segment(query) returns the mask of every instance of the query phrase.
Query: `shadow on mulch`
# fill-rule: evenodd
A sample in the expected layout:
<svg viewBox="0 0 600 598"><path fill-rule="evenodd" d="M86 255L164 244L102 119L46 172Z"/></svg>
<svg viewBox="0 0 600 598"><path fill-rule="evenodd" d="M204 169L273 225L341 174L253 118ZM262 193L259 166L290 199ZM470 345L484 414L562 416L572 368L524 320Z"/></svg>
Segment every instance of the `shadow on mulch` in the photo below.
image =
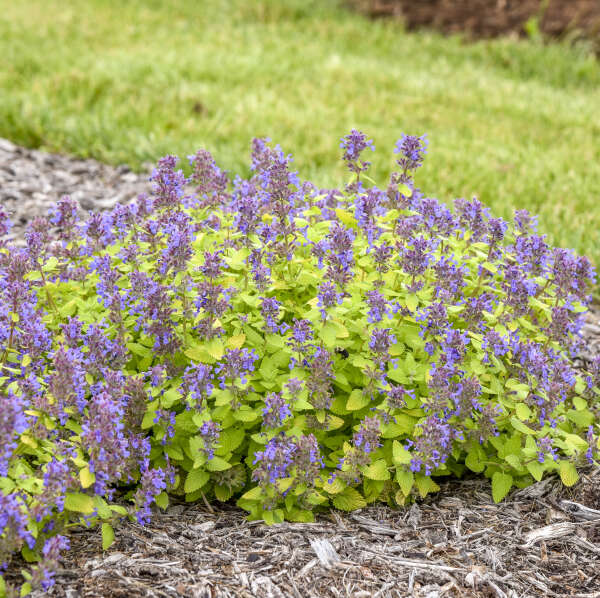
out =
<svg viewBox="0 0 600 598"><path fill-rule="evenodd" d="M71 534L72 548L67 555L54 587L45 595L65 597L168 597L227 598L314 597L397 598L486 597L507 598L549 596L600 597L600 469L583 472L582 479L573 489L566 489L553 477L514 493L498 506L492 502L489 481L478 478L444 483L440 492L403 510L376 505L351 513L333 511L320 515L314 524L286 523L272 526L246 521L244 512L231 505L209 509L201 504L175 504L157 515L146 528L124 520L117 528L116 541L109 551L102 552L99 531L82 529ZM19 570L16 562L11 568L13 575Z"/></svg>
<svg viewBox="0 0 600 598"><path fill-rule="evenodd" d="M600 52L600 0L397 0L347 0L352 7L372 17L399 17L405 22L408 29L428 27L447 33L466 33L473 37L480 38L496 37L509 34L527 35L529 27L537 27L540 33L551 38L561 38L567 35L584 37L594 41L596 49Z"/></svg>

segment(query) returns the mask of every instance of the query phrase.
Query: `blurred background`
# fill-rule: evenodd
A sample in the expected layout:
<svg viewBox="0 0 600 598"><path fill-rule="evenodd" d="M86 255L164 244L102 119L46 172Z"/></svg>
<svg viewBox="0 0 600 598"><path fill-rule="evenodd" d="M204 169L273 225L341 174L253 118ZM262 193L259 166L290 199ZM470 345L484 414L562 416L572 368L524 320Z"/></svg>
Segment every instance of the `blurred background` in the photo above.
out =
<svg viewBox="0 0 600 598"><path fill-rule="evenodd" d="M340 158L339 139L353 127L364 131L376 145L371 176L384 186L394 164L393 146L402 133L429 134L429 154L416 182L427 195L449 202L456 197L478 197L498 215L509 217L514 208L526 208L539 215L540 228L554 244L575 248L600 263L600 63L597 56L600 27L600 0L456 0L127 0L33 0L13 2L3 0L0 16L0 136L19 144L142 169L167 152L185 157L201 147L211 151L220 165L233 173L247 173L251 138L266 135L294 156L300 175L326 188L344 184L346 177Z"/></svg>

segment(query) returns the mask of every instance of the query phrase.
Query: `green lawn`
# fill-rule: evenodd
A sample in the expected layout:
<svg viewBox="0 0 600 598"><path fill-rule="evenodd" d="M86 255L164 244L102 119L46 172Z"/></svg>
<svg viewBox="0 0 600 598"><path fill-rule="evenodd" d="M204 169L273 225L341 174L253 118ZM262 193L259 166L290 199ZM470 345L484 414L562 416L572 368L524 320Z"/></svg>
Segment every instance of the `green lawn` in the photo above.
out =
<svg viewBox="0 0 600 598"><path fill-rule="evenodd" d="M430 135L429 157L417 180L427 194L446 200L476 195L504 217L515 207L526 207L540 215L541 226L554 243L577 248L600 264L600 64L582 51L558 45L542 47L531 42L501 41L466 44L458 38L445 39L435 34L406 34L398 23L372 22L338 7L334 0L78 0L32 0L3 3L0 25L0 135L29 146L72 153L137 167L168 152L186 156L202 146L212 151L220 164L235 172L246 170L251 137L268 135L294 155L301 174L324 186L340 185L345 176L340 160L339 138L355 126L375 140L374 176L383 184L393 165L392 145L402 132Z"/></svg>

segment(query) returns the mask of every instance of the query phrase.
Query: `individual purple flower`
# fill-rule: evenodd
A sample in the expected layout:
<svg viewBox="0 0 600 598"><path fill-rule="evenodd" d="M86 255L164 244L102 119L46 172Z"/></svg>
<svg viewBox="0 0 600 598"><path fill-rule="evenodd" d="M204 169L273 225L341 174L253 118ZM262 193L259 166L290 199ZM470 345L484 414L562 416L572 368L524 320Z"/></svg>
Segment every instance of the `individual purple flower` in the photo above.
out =
<svg viewBox="0 0 600 598"><path fill-rule="evenodd" d="M515 210L514 217L514 221L518 231L525 234L529 233L531 231L535 231L537 227L537 217L533 216L525 209Z"/></svg>
<svg viewBox="0 0 600 598"><path fill-rule="evenodd" d="M218 250L214 252L204 251L204 264L200 266L200 270L205 277L213 281L222 276L223 271L226 267L226 264L222 257L223 253L223 250Z"/></svg>
<svg viewBox="0 0 600 598"><path fill-rule="evenodd" d="M383 295L377 290L371 290L366 292L366 301L369 308L367 318L369 323L379 323L383 318L384 314L389 313L389 308Z"/></svg>
<svg viewBox="0 0 600 598"><path fill-rule="evenodd" d="M287 391L293 400L297 399L303 388L303 381L296 377L291 377L284 385Z"/></svg>
<svg viewBox="0 0 600 598"><path fill-rule="evenodd" d="M335 283L342 289L352 279L353 275L352 268L354 264L354 248L355 232L351 229L346 228L337 222L334 221L326 238L326 245L325 260L327 264L326 278Z"/></svg>
<svg viewBox="0 0 600 598"><path fill-rule="evenodd" d="M278 480L290 477L295 473L297 477L295 481L312 486L324 465L316 438L312 435L303 435L299 437L288 437L282 432L267 443L262 451L257 451L254 455L253 465L257 465L252 474L252 479L257 482L263 489L275 485Z"/></svg>
<svg viewBox="0 0 600 598"><path fill-rule="evenodd" d="M0 207L0 238L7 236L10 231L12 227L12 223L9 216L8 212L4 208Z"/></svg>
<svg viewBox="0 0 600 598"><path fill-rule="evenodd" d="M557 449L553 447L553 440L550 436L546 436L537 440L536 439L537 449L537 456L539 463L545 463L546 456L550 456L554 461L558 461Z"/></svg>
<svg viewBox="0 0 600 598"><path fill-rule="evenodd" d="M142 470L140 479L138 483L138 487L134 495L134 502L137 508L136 517L139 524L144 525L149 522L151 515L150 507L158 495L167 488L167 479L169 475L169 471L161 468L149 468L146 463Z"/></svg>
<svg viewBox="0 0 600 598"><path fill-rule="evenodd" d="M225 356L214 366L214 370L220 382L219 387L224 390L226 380L234 381L239 377L242 384L246 384L248 373L253 372L255 368L255 363L259 357L257 353L252 349L242 348L244 349L233 349L226 351Z"/></svg>
<svg viewBox="0 0 600 598"><path fill-rule="evenodd" d="M158 409L155 413L153 420L153 423L159 426L162 431L160 441L161 445L165 446L175 434L176 414L170 411L163 409Z"/></svg>
<svg viewBox="0 0 600 598"><path fill-rule="evenodd" d="M467 272L463 265L459 265L454 256L441 256L438 261L433 264L432 268L435 273L436 278L435 285L435 294L437 298L444 299L456 299L466 285L465 277Z"/></svg>
<svg viewBox="0 0 600 598"><path fill-rule="evenodd" d="M487 292L484 292L477 296L465 299L463 311L461 315L469 330L482 330L486 328L486 323L483 316L484 312L491 313L493 312L497 300L495 296Z"/></svg>
<svg viewBox="0 0 600 598"><path fill-rule="evenodd" d="M36 540L28 529L27 507L23 496L17 492L12 492L6 495L2 489L0 492L0 572L6 569L8 559L15 552L19 550L25 544L31 549L35 548Z"/></svg>
<svg viewBox="0 0 600 598"><path fill-rule="evenodd" d="M70 542L67 537L60 535L56 535L46 540L42 549L42 553L45 558L53 560L58 560L60 557L60 553L69 549L70 547Z"/></svg>
<svg viewBox="0 0 600 598"><path fill-rule="evenodd" d="M254 456L253 464L257 465L252 474L252 479L258 482L261 486L265 487L269 484L275 484L278 479L289 477L294 464L294 455L297 449L297 446L294 438L288 437L281 433L273 438L267 443L262 451L257 451Z"/></svg>
<svg viewBox="0 0 600 598"><path fill-rule="evenodd" d="M387 328L385 329L377 329L373 330L369 343L369 347L373 353L377 354L379 357L383 357L387 356L390 348L393 345L397 342L395 335L391 334L391 328Z"/></svg>
<svg viewBox="0 0 600 598"><path fill-rule="evenodd" d="M206 405L206 401L211 395L214 389L213 381L214 376L210 366L201 363L199 364L193 364L187 367L184 373L181 386L179 390L188 408L203 409Z"/></svg>
<svg viewBox="0 0 600 598"><path fill-rule="evenodd" d="M456 229L458 225L451 211L437 200L433 198L426 198L420 199L416 197L413 201L413 207L421 216L421 222L428 231L433 234L448 236Z"/></svg>
<svg viewBox="0 0 600 598"><path fill-rule="evenodd" d="M80 435L82 446L89 456L89 469L95 476L94 493L112 498L114 491L110 486L124 477L129 454L129 442L124 432L124 425L123 420L124 412L123 405L105 392L101 392L97 395L93 396L88 408L88 415L84 418Z"/></svg>
<svg viewBox="0 0 600 598"><path fill-rule="evenodd" d="M381 446L381 440L380 420L375 416L367 416L361 422L353 435L352 443L346 450L344 456L339 461L337 466L340 471L333 475L330 479L330 484L334 477L339 477L348 483L359 483L361 476L361 468L370 464L373 452Z"/></svg>
<svg viewBox="0 0 600 598"><path fill-rule="evenodd" d="M344 297L343 293L337 292L337 287L330 282L325 281L319 286L317 298L318 298L318 306L320 310L322 319L327 320L327 309L336 305L341 305Z"/></svg>
<svg viewBox="0 0 600 598"><path fill-rule="evenodd" d="M404 172L413 171L422 166L424 158L427 152L428 141L425 134L419 137L410 135L403 134L401 138L396 143L394 153L402 155L397 162Z"/></svg>
<svg viewBox="0 0 600 598"><path fill-rule="evenodd" d="M370 162L360 160L361 155L364 150L368 148L375 152L375 148L372 141L367 139L366 135L353 128L350 133L341 139L340 146L344 151L343 159L350 171L360 175L361 172L365 172L370 167Z"/></svg>
<svg viewBox="0 0 600 598"><path fill-rule="evenodd" d="M0 395L0 477L4 477L8 475L9 464L18 443L18 437L29 428L28 418L24 412L26 407L21 398L15 395L13 391L9 389L4 396Z"/></svg>
<svg viewBox="0 0 600 598"><path fill-rule="evenodd" d="M109 212L105 212L101 213L97 212L91 214L82 226L82 230L86 244L80 250L80 255L90 256L95 252L97 252L105 248L115 241L113 215Z"/></svg>
<svg viewBox="0 0 600 598"><path fill-rule="evenodd" d="M465 232L470 231L469 242L478 241L484 236L488 228L489 213L489 209L483 206L480 201L475 198L471 201L463 199L458 199L454 201L459 223Z"/></svg>
<svg viewBox="0 0 600 598"><path fill-rule="evenodd" d="M485 334L482 343L482 349L486 351L486 358L484 358L484 362L489 363L489 357L491 353L496 357L502 357L508 353L509 347L507 340L499 333L493 330L488 330Z"/></svg>
<svg viewBox="0 0 600 598"><path fill-rule="evenodd" d="M507 230L508 224L501 218L490 218L488 221L487 226L489 238L489 242L491 246L496 246L503 240Z"/></svg>
<svg viewBox="0 0 600 598"><path fill-rule="evenodd" d="M361 422L355 433L353 434L352 443L355 448L360 449L366 456L381 446L380 437L381 436L380 423L379 419L376 417L366 416Z"/></svg>
<svg viewBox="0 0 600 598"><path fill-rule="evenodd" d="M388 406L393 409L401 409L405 407L407 398L415 401L415 390L407 389L403 386L399 385L390 385L390 388L386 392L386 397Z"/></svg>
<svg viewBox="0 0 600 598"><path fill-rule="evenodd" d="M306 388L309 394L309 400L315 409L329 409L332 401L332 383L335 378L335 374L333 370L333 362L331 353L322 347L317 347L311 360L307 364L309 371L309 376L305 383Z"/></svg>
<svg viewBox="0 0 600 598"><path fill-rule="evenodd" d="M50 409L51 414L59 418L62 425L67 422L68 416L64 408L71 407L76 407L81 414L87 404L86 394L88 386L85 375L87 369L84 362L85 358L79 349L60 347L53 354L54 367L48 381L48 388L55 400Z"/></svg>
<svg viewBox="0 0 600 598"><path fill-rule="evenodd" d="M220 438L221 430L221 426L218 422L212 421L204 421L199 429L199 435L204 443L203 451L206 456L207 460L212 460L214 457L214 452Z"/></svg>
<svg viewBox="0 0 600 598"><path fill-rule="evenodd" d="M166 381L167 377L166 366L158 364L160 365L153 366L148 372L149 377L151 386L155 388L158 387Z"/></svg>
<svg viewBox="0 0 600 598"><path fill-rule="evenodd" d="M268 428L277 428L283 425L284 420L292 415L291 410L282 393L278 392L279 393L269 393L265 398L265 406L262 411L263 417L263 427Z"/></svg>
<svg viewBox="0 0 600 598"><path fill-rule="evenodd" d="M416 472L424 471L425 475L431 475L435 470L446 462L452 450L453 440L462 438L462 433L435 415L430 415L416 427L417 435L414 441L408 440L406 444L411 451L412 457L410 464L411 471Z"/></svg>
<svg viewBox="0 0 600 598"><path fill-rule="evenodd" d="M68 240L72 238L78 219L78 203L70 198L69 196L65 195L58 202L50 214L50 222L54 225L59 228L59 235L61 239Z"/></svg>
<svg viewBox="0 0 600 598"><path fill-rule="evenodd" d="M192 244L195 238L195 233L192 219L186 214L182 212L176 212L169 215L164 225L163 231L168 245L162 251L158 261L158 270L164 276L170 271L174 274L185 270L186 266L193 253Z"/></svg>
<svg viewBox="0 0 600 598"><path fill-rule="evenodd" d="M184 188L187 182L186 178L181 170L175 170L178 160L177 156L167 155L159 160L157 167L153 171L149 179L152 184L153 202L154 208L158 209L163 208L176 209L180 208L184 193Z"/></svg>
<svg viewBox="0 0 600 598"><path fill-rule="evenodd" d="M261 307L261 312L265 320L265 327L266 331L273 333L285 332L286 326L277 324L277 321L279 317L279 313L281 306L281 302L274 298L270 297L261 297L262 302Z"/></svg>
<svg viewBox="0 0 600 598"><path fill-rule="evenodd" d="M423 220L421 216L416 214L405 216L400 216L396 222L394 232L397 238L402 241L410 239L423 227Z"/></svg>
<svg viewBox="0 0 600 598"><path fill-rule="evenodd" d="M534 276L544 274L547 270L551 255L549 249L549 247L545 240L546 236L530 235L522 234L517 237L514 244L514 251L518 262L522 268Z"/></svg>
<svg viewBox="0 0 600 598"><path fill-rule="evenodd" d="M54 509L59 513L63 512L66 492L78 486L78 480L75 479L72 467L67 459L59 460L53 457L51 461L46 465L43 475L43 488L42 493L36 496L36 503L30 508L30 512L34 519L38 522L51 514Z"/></svg>
<svg viewBox="0 0 600 598"><path fill-rule="evenodd" d="M212 155L207 150L199 150L193 156L188 156L189 162L192 168L192 173L190 177L190 182L196 184L196 192L201 198L200 207L214 206L218 206L228 199L227 193L228 179L227 174L218 167Z"/></svg>
<svg viewBox="0 0 600 598"><path fill-rule="evenodd" d="M372 258L374 262L376 271L381 274L388 272L390 268L390 262L393 252L393 248L388 242L383 242L379 245L374 245L372 248Z"/></svg>
<svg viewBox="0 0 600 598"><path fill-rule="evenodd" d="M588 447L585 454L587 460L589 464L593 464L598 451L598 441L597 437L594 433L594 428L591 424L588 428L586 435L586 439L588 444Z"/></svg>
<svg viewBox="0 0 600 598"><path fill-rule="evenodd" d="M412 287L415 287L415 278L424 274L430 264L432 256L432 248L429 241L422 235L411 240L412 247L399 247L400 253L399 263L403 271L407 274L412 277ZM420 290L422 283L419 287L413 290Z"/></svg>
<svg viewBox="0 0 600 598"><path fill-rule="evenodd" d="M419 334L422 338L426 336L430 338L436 338L445 334L449 326L448 312L443 302L435 302L424 308L418 310L416 316L416 320L422 323Z"/></svg>
<svg viewBox="0 0 600 598"><path fill-rule="evenodd" d="M572 294L579 299L585 300L585 295L588 287L595 279L595 271L588 259L584 257L578 257L571 251L567 249L558 248L553 251L553 261L551 270L555 284L557 288L557 296L561 298L565 298Z"/></svg>
<svg viewBox="0 0 600 598"><path fill-rule="evenodd" d="M311 322L305 319L299 320L295 319L291 328L291 339L288 343L292 348L293 351L301 353L305 350L309 341L313 339L314 335Z"/></svg>

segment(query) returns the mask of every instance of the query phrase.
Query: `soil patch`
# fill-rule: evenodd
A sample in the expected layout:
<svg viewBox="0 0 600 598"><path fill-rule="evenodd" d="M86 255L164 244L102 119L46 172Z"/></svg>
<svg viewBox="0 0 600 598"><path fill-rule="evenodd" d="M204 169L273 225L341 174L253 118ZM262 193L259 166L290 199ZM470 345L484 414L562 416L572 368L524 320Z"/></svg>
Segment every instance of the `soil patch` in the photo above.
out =
<svg viewBox="0 0 600 598"><path fill-rule="evenodd" d="M349 0L354 7L372 17L384 17L393 16L402 18L409 29L431 27L446 33L467 33L472 36L485 38L511 34L516 34L522 36L527 34L527 24L530 19L536 19L540 32L551 37L562 37L570 33L576 36L578 31L586 37L600 41L600 0L418 0Z"/></svg>

